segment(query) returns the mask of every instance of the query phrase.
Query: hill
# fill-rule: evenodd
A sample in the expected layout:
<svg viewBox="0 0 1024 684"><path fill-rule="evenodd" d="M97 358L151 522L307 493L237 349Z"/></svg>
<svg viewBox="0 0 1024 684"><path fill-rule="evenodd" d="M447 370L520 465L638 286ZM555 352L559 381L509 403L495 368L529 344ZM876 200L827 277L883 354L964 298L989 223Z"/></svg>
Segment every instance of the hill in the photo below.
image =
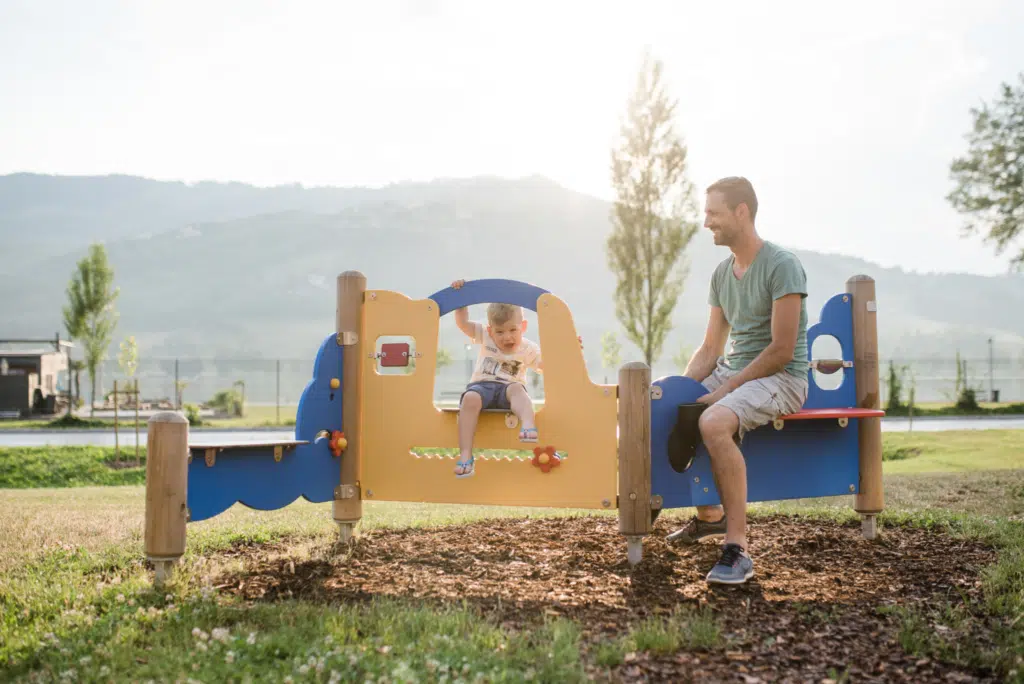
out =
<svg viewBox="0 0 1024 684"><path fill-rule="evenodd" d="M67 280L90 240L105 241L121 291L118 339L135 334L143 357L309 358L334 321L334 276L351 268L366 273L370 286L424 297L459 278L502 277L534 282L567 299L587 346L588 363L599 369L601 333L621 330L614 318L611 296L615 285L604 258L610 204L536 177L512 181L486 178L369 188L257 188L240 184L204 183L189 185L128 177L66 178L22 174L0 178L0 238L6 258L0 261L0 336L49 336L59 329ZM798 250L810 282L809 317L814 322L826 298L844 289L847 277L862 272L877 279L881 356L952 358L958 348L968 357L987 358L989 336L1001 350L1024 349L1024 277L910 273L881 267L853 257ZM680 345L697 346L706 322L707 283L714 266L728 254L702 230L689 247L690 276L674 317L675 326L655 373L675 372L670 359ZM442 344L454 350L461 344L453 325L443 325ZM771 226L761 226L762 235L771 240ZM628 344L626 358L638 356Z"/></svg>

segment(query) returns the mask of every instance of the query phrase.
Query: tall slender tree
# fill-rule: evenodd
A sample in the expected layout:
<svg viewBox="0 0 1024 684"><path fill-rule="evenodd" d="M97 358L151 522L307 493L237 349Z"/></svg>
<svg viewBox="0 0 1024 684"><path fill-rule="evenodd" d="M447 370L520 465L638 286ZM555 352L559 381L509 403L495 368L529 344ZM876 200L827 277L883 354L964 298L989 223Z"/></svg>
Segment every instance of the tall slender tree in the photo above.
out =
<svg viewBox="0 0 1024 684"><path fill-rule="evenodd" d="M97 369L111 343L118 318L114 305L120 290L114 284L114 272L108 261L105 249L101 244L91 244L88 254L79 261L67 289L68 303L63 309L64 324L70 336L84 344L85 364L89 373L91 386L90 415L94 414Z"/></svg>
<svg viewBox="0 0 1024 684"><path fill-rule="evenodd" d="M946 198L955 209L966 217L963 234L982 233L986 242L994 242L996 254L1001 254L1024 230L1024 71L1015 87L1008 83L1001 84L998 99L970 110L974 125L967 137L969 147L965 155L954 159L950 165L950 174L956 185ZM1024 270L1024 245L1011 259L1011 267Z"/></svg>
<svg viewBox="0 0 1024 684"><path fill-rule="evenodd" d="M683 252L699 227L693 186L687 177L687 148L675 129L676 102L669 97L663 82L663 64L645 54L620 130L620 141L611 154L611 178L617 197L612 210L612 231L607 243L609 265L618 280L614 297L616 314L630 340L643 352L646 364L651 365L660 356L665 338L672 327L672 312L682 291L688 268Z"/></svg>

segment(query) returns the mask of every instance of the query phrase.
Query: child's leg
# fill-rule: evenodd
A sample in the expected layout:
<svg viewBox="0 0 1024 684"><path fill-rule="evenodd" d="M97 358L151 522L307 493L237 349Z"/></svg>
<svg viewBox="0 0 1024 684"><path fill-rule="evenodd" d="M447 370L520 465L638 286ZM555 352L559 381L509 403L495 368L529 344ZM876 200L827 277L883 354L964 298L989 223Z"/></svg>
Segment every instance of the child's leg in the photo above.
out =
<svg viewBox="0 0 1024 684"><path fill-rule="evenodd" d="M519 418L521 424L520 441L536 441L537 435L535 424L535 417L532 402L524 386L518 383L512 383L506 388L506 393L511 409Z"/></svg>
<svg viewBox="0 0 1024 684"><path fill-rule="evenodd" d="M471 473L473 468L472 459L472 449L474 436L483 402L481 395L475 391L469 390L464 393L461 401L458 419L458 429L460 453L460 458L456 465L455 471L458 476Z"/></svg>

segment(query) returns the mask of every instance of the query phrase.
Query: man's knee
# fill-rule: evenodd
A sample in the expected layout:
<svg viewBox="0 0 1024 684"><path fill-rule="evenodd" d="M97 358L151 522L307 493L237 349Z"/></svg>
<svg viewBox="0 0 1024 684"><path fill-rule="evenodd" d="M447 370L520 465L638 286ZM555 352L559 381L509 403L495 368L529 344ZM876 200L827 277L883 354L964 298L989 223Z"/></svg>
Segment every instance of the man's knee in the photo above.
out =
<svg viewBox="0 0 1024 684"><path fill-rule="evenodd" d="M702 413L698 425L704 443L713 443L723 440L731 440L739 426L739 419L733 411L723 406L717 405L712 405Z"/></svg>

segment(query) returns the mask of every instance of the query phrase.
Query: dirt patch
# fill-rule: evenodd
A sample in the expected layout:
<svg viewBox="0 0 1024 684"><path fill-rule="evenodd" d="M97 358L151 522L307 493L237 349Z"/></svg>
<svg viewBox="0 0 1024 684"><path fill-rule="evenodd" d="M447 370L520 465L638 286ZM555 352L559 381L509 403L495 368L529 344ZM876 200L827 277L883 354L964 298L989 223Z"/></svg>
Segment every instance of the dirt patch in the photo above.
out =
<svg viewBox="0 0 1024 684"><path fill-rule="evenodd" d="M349 547L300 561L288 557L287 545L267 545L235 550L244 557L244 570L215 580L218 588L254 601L300 598L318 601L362 601L378 595L441 602L467 602L499 622L513 628L527 628L550 615L575 619L584 630L586 648L623 635L647 617L667 614L680 605L708 605L722 621L724 644L710 651L681 651L664 657L632 652L611 674L615 681L654 681L819 682L847 671L851 681L919 682L994 681L981 673L906 654L898 643L899 623L884 607L938 601L973 602L980 589L979 570L995 561L995 551L977 542L958 540L930 530L889 527L875 543L862 539L858 526L786 517L758 518L750 523L748 535L755 564L755 578L741 587L711 587L703 578L718 557L715 542L686 548L669 544L663 539L675 522L663 519L645 540L643 563L630 568L615 518L582 518L491 520L463 526L369 532ZM605 669L592 665L594 677L601 678Z"/></svg>

